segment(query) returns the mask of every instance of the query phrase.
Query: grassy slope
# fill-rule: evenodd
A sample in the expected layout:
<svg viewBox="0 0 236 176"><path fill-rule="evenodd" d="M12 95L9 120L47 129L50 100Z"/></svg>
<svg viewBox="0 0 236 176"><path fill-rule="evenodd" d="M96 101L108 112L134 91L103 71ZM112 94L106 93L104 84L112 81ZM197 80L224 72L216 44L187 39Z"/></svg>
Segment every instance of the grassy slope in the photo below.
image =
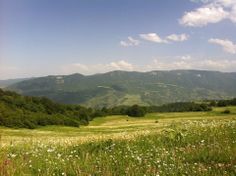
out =
<svg viewBox="0 0 236 176"><path fill-rule="evenodd" d="M143 118L133 118L126 116L112 116L95 118L90 124L89 126L81 126L80 128L68 127L50 126L42 127L38 129L31 130L27 129L13 129L2 127L0 127L1 141L1 145L8 145L14 143L19 143L27 141L38 140L44 140L45 142L58 141L60 142L69 137L73 138L73 142L83 142L88 141L92 138L93 139L100 139L119 138L115 136L123 135L125 133L133 133L136 135L145 133L154 132L169 126L173 123L178 122L185 120L197 120L210 119L215 120L234 118L236 117L236 107L229 107L225 108L216 108L211 112L196 112L174 113L158 113L148 114ZM231 112L231 114L226 115L222 113L224 109L229 109Z"/></svg>
<svg viewBox="0 0 236 176"><path fill-rule="evenodd" d="M49 126L34 130L0 128L0 132L1 136L0 143L3 147L0 151L0 175L63 175L146 175L232 175L236 175L236 159L234 154L236 150L236 107L229 107L225 108L215 108L213 112L164 113L150 114L143 118L131 118L124 116L112 116L101 118L97 118L88 126L80 128ZM230 109L231 114L221 114L224 109Z"/></svg>

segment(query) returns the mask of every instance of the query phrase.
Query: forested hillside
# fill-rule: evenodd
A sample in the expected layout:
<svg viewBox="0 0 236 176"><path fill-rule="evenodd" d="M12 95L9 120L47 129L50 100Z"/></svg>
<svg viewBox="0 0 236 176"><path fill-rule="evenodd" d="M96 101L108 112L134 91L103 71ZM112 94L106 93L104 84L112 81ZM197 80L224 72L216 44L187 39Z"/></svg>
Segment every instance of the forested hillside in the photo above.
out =
<svg viewBox="0 0 236 176"><path fill-rule="evenodd" d="M87 109L83 107L79 106L69 105L64 105L55 103L47 98L41 97L35 97L23 96L13 92L7 91L2 91L0 88L0 126L14 127L27 128L35 128L39 126L52 125L56 125L75 126L77 127L82 124L85 125L97 114L91 110L93 109Z"/></svg>
<svg viewBox="0 0 236 176"><path fill-rule="evenodd" d="M23 96L11 91L4 91L0 89L0 126L12 127L19 128L36 128L40 126L53 125L73 126L78 127L81 125L88 125L89 121L93 120L94 118L99 117L113 115L124 115L132 117L143 117L148 113L179 112L189 112L208 111L212 111L212 106L216 106L220 107L225 106L236 106L236 98L229 100L209 101L196 103L194 102L179 102L167 104L159 106L141 106L137 105L127 106L118 106L110 108L105 107L97 109L93 108L89 108L83 107L79 105L68 105L56 103L49 99L44 97L39 97Z"/></svg>
<svg viewBox="0 0 236 176"><path fill-rule="evenodd" d="M7 88L16 91L24 95L37 96L45 96L60 103L73 104L80 104L89 107L111 107L123 105L130 105L137 104L142 106L159 105L174 102L182 102L209 99L228 99L236 97L236 73L228 73L209 71L187 70L177 70L175 71L162 71L140 72L135 72L115 71L102 74L98 74L89 76L85 76L80 74L76 74L65 76L49 76L23 81L10 86Z"/></svg>

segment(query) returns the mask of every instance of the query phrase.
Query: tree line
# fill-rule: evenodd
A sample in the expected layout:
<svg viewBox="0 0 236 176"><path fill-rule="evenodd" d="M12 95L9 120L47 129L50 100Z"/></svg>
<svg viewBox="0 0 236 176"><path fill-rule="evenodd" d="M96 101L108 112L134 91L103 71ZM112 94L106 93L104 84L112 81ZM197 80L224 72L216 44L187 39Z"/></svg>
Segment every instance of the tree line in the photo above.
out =
<svg viewBox="0 0 236 176"><path fill-rule="evenodd" d="M236 98L232 98L234 99L226 100L213 100L209 101L210 106L219 107L234 106L236 106Z"/></svg>
<svg viewBox="0 0 236 176"><path fill-rule="evenodd" d="M106 108L101 109L102 113L106 114L107 115L127 115L133 117L141 117L145 116L146 113L150 113L167 112L189 112L206 111L210 111L213 109L212 108L209 104L205 103L184 102L183 102L178 102L174 103L166 104L159 106L141 106L137 105L129 106L119 106L108 109Z"/></svg>
<svg viewBox="0 0 236 176"><path fill-rule="evenodd" d="M67 105L56 103L47 98L43 97L37 97L23 96L11 91L4 91L0 89L0 126L12 127L23 128L28 128L32 129L39 126L52 125L61 125L78 127L81 125L86 125L95 117L99 116L100 113L95 110L91 108L87 108L77 105Z"/></svg>
<svg viewBox="0 0 236 176"><path fill-rule="evenodd" d="M26 96L20 95L14 92L8 91L4 91L0 88L0 126L12 127L17 128L29 128L31 129L39 127L37 126L54 125L59 125L79 127L81 125L88 125L90 121L97 117L112 115L127 115L131 117L143 117L146 113L163 112L173 112L206 111L211 111L213 106L221 106L236 105L236 98L231 100L224 100L205 102L201 103L187 102L179 102L167 104L160 106L141 106L137 105L129 106L120 106L109 108L104 107L100 109L88 108L78 105L69 105L57 103L47 98L43 97L36 97Z"/></svg>

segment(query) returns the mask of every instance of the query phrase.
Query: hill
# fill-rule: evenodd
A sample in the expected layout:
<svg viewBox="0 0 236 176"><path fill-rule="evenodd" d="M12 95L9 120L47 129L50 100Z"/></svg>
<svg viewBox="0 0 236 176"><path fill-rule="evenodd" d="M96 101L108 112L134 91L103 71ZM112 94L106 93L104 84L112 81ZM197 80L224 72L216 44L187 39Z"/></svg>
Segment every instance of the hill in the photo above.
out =
<svg viewBox="0 0 236 176"><path fill-rule="evenodd" d="M175 70L173 71L162 71L140 72L115 71L102 74L98 74L87 76L80 74L52 76L42 77L23 81L9 86L8 89L16 91L24 95L37 96L45 96L58 102L69 104L80 104L92 107L110 107L122 105L130 105L137 104L146 106L151 105L159 105L167 103L207 99L224 99L231 98L236 96L236 73L227 73L212 71L186 70Z"/></svg>
<svg viewBox="0 0 236 176"><path fill-rule="evenodd" d="M8 91L4 91L0 89L0 126L12 127L17 128L35 128L39 126L52 125L56 125L73 126L77 127L82 124L86 126L93 116L93 111L82 107L77 105L65 105L56 103L46 98L42 97L35 97L23 96L16 93Z"/></svg>

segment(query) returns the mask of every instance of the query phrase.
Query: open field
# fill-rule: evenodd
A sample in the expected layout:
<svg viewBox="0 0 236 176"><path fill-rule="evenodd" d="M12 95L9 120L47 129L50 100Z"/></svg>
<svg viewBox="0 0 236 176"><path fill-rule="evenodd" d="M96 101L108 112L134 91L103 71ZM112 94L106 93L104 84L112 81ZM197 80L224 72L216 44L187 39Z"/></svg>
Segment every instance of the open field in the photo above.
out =
<svg viewBox="0 0 236 176"><path fill-rule="evenodd" d="M23 129L12 129L0 127L0 175L89 175L232 175L236 175L236 107L223 108L216 108L211 112L164 113L149 114L142 118L132 118L125 116L113 116L98 118L91 122L89 126L84 126L80 128L49 126L33 130ZM225 109L229 109L231 113L227 114L222 113Z"/></svg>

